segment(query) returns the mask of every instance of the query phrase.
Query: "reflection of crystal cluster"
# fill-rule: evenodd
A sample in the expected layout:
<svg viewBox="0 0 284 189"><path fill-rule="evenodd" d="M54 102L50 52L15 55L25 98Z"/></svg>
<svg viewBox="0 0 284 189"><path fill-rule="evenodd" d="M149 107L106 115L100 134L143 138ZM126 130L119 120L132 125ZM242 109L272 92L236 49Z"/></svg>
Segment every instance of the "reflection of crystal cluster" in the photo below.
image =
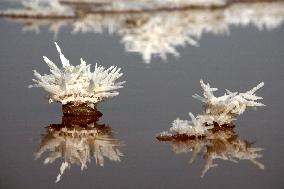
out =
<svg viewBox="0 0 284 189"><path fill-rule="evenodd" d="M199 115L195 118L192 113L189 113L192 121L182 120L178 118L173 122L170 132L163 132L157 137L167 139L173 137L181 136L196 137L206 136L209 130L217 127L226 127L230 126L237 116L243 114L246 109L253 107L264 106L264 104L256 101L263 98L255 95L255 92L265 84L263 82L259 84L255 87L248 91L243 93L233 92L226 90L226 92L223 96L217 97L212 92L219 90L216 88L211 88L209 84L205 84L201 79L200 83L204 91L203 94L204 98L198 95L193 95L193 97L198 99L205 103L205 110L203 114Z"/></svg>
<svg viewBox="0 0 284 189"><path fill-rule="evenodd" d="M214 167L215 167L219 164L214 163L214 160L219 159L226 160L237 163L239 159L240 160L247 160L258 166L260 169L264 169L264 165L256 160L262 156L259 152L263 150L260 148L252 147L252 144L244 140L238 139L238 136L230 129L226 129L224 130L220 130L216 132L210 132L206 138L190 140L182 141L172 141L173 150L176 154L187 153L192 152L192 157L189 163L191 163L195 160L197 156L202 155L206 161L201 174L203 178L207 171Z"/></svg>
<svg viewBox="0 0 284 189"><path fill-rule="evenodd" d="M116 82L116 80L122 76L119 68L112 66L107 69L103 67L96 64L94 72L90 72L90 65L87 65L85 61L81 58L81 64L77 66L74 66L70 64L68 59L66 59L58 45L55 42L57 50L59 53L62 65L61 69L57 67L54 63L44 56L45 61L49 67L50 73L49 75L41 75L36 71L34 71L34 76L37 78L33 80L35 84L29 87L41 87L48 92L50 102L55 101L61 102L62 104L66 104L70 102L76 104L80 104L85 103L90 106L106 98L112 97L120 94L115 90L124 87L121 85L125 82Z"/></svg>
<svg viewBox="0 0 284 189"><path fill-rule="evenodd" d="M82 170L87 169L87 163L90 163L93 157L95 159L97 164L104 167L104 159L107 158L112 161L119 162L121 157L123 155L119 149L122 144L119 140L113 138L112 133L110 128L104 125L100 125L96 123L97 120L90 119L90 117L73 117L63 116L63 124L54 124L49 126L46 133L43 138L39 150L35 154L36 159L41 157L45 152L50 151L49 155L45 158L44 163L45 164L53 163L56 159L62 159L63 161L60 168L60 172L57 177L56 182L60 181L61 177L66 169L69 168L70 169L72 164L76 164L80 166Z"/></svg>
<svg viewBox="0 0 284 189"><path fill-rule="evenodd" d="M152 57L158 55L164 59L170 54L178 57L179 54L176 48L187 44L197 46L199 40L204 34L209 33L221 35L229 33L230 26L246 26L251 25L256 26L259 30L266 29L271 30L280 26L284 20L284 2L256 2L234 3L214 9L199 8L175 11L171 10L170 14L166 10L146 11L141 10L132 12L122 11L114 14L109 10L103 14L96 10L88 10L88 4L85 6L72 6L68 4L63 4L77 13L72 18L66 19L49 19L47 16L44 21L40 22L36 19L32 20L27 18L26 22L28 23L25 30L32 29L39 31L39 26L50 24L50 29L57 34L61 26L73 25L73 33L81 32L102 33L105 29L110 33L116 33L121 36L121 41L125 46L126 50L132 52L136 52L142 55L143 59L146 63L150 62ZM123 5L119 6L121 2L116 2L109 5L124 10L126 5L131 7L133 3L125 1ZM176 3L186 2L206 5L205 1L192 1L169 0L173 3L171 7ZM140 6L145 9L151 7L156 7L149 2L148 6ZM28 14L30 10L25 10ZM140 4L134 3L136 6ZM17 20L23 22L24 20Z"/></svg>

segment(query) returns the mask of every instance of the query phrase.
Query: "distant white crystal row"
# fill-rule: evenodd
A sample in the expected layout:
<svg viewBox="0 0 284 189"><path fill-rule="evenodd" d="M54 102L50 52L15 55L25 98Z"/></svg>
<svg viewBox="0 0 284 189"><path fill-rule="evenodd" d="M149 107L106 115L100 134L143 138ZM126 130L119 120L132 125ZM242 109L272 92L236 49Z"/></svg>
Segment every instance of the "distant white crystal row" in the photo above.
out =
<svg viewBox="0 0 284 189"><path fill-rule="evenodd" d="M96 7L96 10L102 10L107 11L105 10L112 11L110 10L117 11L131 11L136 10L136 11L148 9L146 10L152 10L164 8L182 8L192 6L208 7L215 6L221 6L226 4L228 0L58 0L65 3L75 4L78 3L88 4L89 3L101 5Z"/></svg>
<svg viewBox="0 0 284 189"><path fill-rule="evenodd" d="M77 4L88 4L92 5L93 10L97 12L102 11L132 11L154 10L164 8L181 8L189 6L199 6L204 7L225 5L226 0L164 0L166 1L158 0L138 0L134 1L130 0L72 0L23 0L22 3L23 9L9 9L4 11L0 11L1 15L27 16L34 17L41 17L45 16L50 17L61 17L59 16L68 17L76 17L77 13L73 6Z"/></svg>
<svg viewBox="0 0 284 189"><path fill-rule="evenodd" d="M160 3L160 5L168 4L168 5L176 7L187 6L199 6L204 7L225 5L227 2L227 0L155 0L152 2ZM150 0L146 0L148 1Z"/></svg>
<svg viewBox="0 0 284 189"><path fill-rule="evenodd" d="M256 147L252 147L250 143L245 140L238 139L236 135L229 130L219 131L215 133L209 132L206 138L192 140L182 141L176 141L172 142L173 151L177 154L192 152L192 157L189 163L193 163L196 158L201 155L206 161L201 174L201 177L204 177L207 172L212 168L218 166L218 164L214 163L214 160L219 159L230 161L236 163L240 160L247 160L258 166L259 169L264 169L264 165L257 160L263 156L259 153L264 149Z"/></svg>
<svg viewBox="0 0 284 189"><path fill-rule="evenodd" d="M230 30L230 26L246 26L251 25L255 26L260 30L266 29L271 30L280 26L284 21L284 2L256 2L254 3L234 3L227 7L216 9L196 9L181 11L173 11L169 14L168 12L157 12L130 14L126 13L120 14L89 14L81 16L75 15L76 19L49 20L47 19L43 21L27 19L28 25L24 27L24 30L34 30L38 33L40 25L50 25L50 30L57 34L61 27L69 25L73 25L73 33L85 33L89 32L94 33L101 33L106 30L110 33L116 33L122 37L121 41L124 45L126 50L130 52L138 52L146 63L150 63L153 56L160 56L163 60L169 55L180 56L176 48L185 46L188 44L194 46L198 46L199 39L206 33L210 33L218 35L229 34ZM70 6L54 3L53 7L62 6L66 8L54 8L54 12L59 14L71 11L61 11ZM22 13L26 11L27 15L37 13L33 10L45 10L41 8L32 8L19 11ZM46 15L53 15L52 11L46 11ZM80 12L84 12L84 10L76 10ZM26 20L18 20L17 21L23 22ZM204 3L203 1L195 1ZM72 11L76 11L73 7ZM39 7L37 6L29 6L32 7ZM175 2L175 0L170 1Z"/></svg>
<svg viewBox="0 0 284 189"><path fill-rule="evenodd" d="M264 83L262 82L255 87L248 91L243 93L233 92L226 90L226 93L222 96L216 97L212 92L219 90L216 88L211 88L209 83L205 84L202 79L200 82L203 89L203 97L197 95L193 95L193 97L201 101L205 104L205 109L204 113L196 117L190 112L191 121L185 120L181 120L178 118L174 120L170 129L170 132L165 131L160 134L159 137L171 137L175 135L182 135L184 134L190 136L206 136L209 130L213 128L216 122L220 127L225 124L232 124L233 120L235 120L237 116L243 114L246 109L254 107L265 106L265 105L256 101L262 99L262 97L256 96L255 93L257 90L264 86Z"/></svg>
<svg viewBox="0 0 284 189"><path fill-rule="evenodd" d="M58 68L51 60L44 56L44 60L49 67L50 74L41 75L36 71L34 71L34 75L36 79L33 80L35 84L28 87L40 87L44 89L48 94L49 101L51 102L55 101L64 104L71 103L76 104L80 104L85 103L92 107L96 103L110 97L113 97L119 94L116 90L123 87L124 82L115 82L124 74L120 73L120 68L112 66L107 69L106 70L103 66L99 66L96 64L94 72L90 72L90 65L87 65L85 61L81 57L81 61L80 65L76 66L71 65L62 53L60 47L55 43L62 64L62 68Z"/></svg>
<svg viewBox="0 0 284 189"><path fill-rule="evenodd" d="M75 129L71 130L64 127L59 130L50 129L42 140L41 145L39 149L35 154L36 159L40 158L45 152L50 151L50 153L46 159L45 157L44 164L53 163L56 159L60 158L64 159L60 167L60 172L57 177L56 182L59 182L66 169L68 168L70 169L72 164L76 164L81 166L81 170L87 169L87 163L91 162L92 158L95 158L96 162L99 166L104 166L104 159L107 158L112 161L120 162L120 159L123 155L119 149L122 144L118 140L113 138L111 135L102 133L96 128L90 129Z"/></svg>
<svg viewBox="0 0 284 189"><path fill-rule="evenodd" d="M179 11L167 13L146 14L136 18L137 25L133 27L125 27L125 24L115 27L119 29L117 31L122 37L122 42L125 46L126 50L130 52L137 52L141 54L145 63L150 63L153 56L159 56L165 60L168 55L180 56L176 48L188 45L195 46L199 45L198 41L204 34L209 33L217 35L229 34L230 28L232 26L243 26L254 25L260 30L266 29L271 30L280 26L284 21L284 2L274 2L270 3L256 3L234 4L225 9L209 10L199 10Z"/></svg>
<svg viewBox="0 0 284 189"><path fill-rule="evenodd" d="M45 0L28 0L22 2L23 8L24 9L9 9L4 11L0 11L0 14L3 15L26 16L35 17L73 17L75 14L73 9L69 7L63 5L57 0L43 1Z"/></svg>
<svg viewBox="0 0 284 189"><path fill-rule="evenodd" d="M256 27L260 30L266 29L268 30L272 30L279 27L284 21L284 2L278 1L274 2L270 2L248 3L237 3L225 9L224 15L227 23L231 25L240 26L245 26L252 25Z"/></svg>
<svg viewBox="0 0 284 189"><path fill-rule="evenodd" d="M180 46L184 47L188 44L194 46L199 46L198 41L204 33L223 34L228 34L230 25L235 25L246 26L251 24L257 26L259 30L266 29L271 30L280 26L284 20L284 2L274 2L272 3L256 3L236 4L224 9L210 10L201 10L179 11L172 12L169 14L165 12L157 13L133 15L107 16L93 15L89 15L78 20L74 24L74 28L73 32L88 32L101 33L105 28L111 33L115 32L122 36L121 42L125 45L126 50L130 52L137 52L141 54L145 63L150 63L153 56L157 55L165 60L169 54L176 56L180 56L176 48Z"/></svg>

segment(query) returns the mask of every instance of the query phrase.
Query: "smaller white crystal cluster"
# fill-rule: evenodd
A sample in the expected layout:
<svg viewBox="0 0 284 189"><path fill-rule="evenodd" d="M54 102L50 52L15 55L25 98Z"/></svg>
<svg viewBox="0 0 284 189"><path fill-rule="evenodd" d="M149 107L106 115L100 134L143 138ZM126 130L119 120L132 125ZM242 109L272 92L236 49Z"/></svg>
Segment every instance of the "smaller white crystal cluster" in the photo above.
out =
<svg viewBox="0 0 284 189"><path fill-rule="evenodd" d="M89 106L93 107L94 104L105 99L106 98L113 97L119 94L116 90L123 87L122 84L126 82L116 82L123 74L119 72L122 69L112 66L107 69L106 70L103 66L99 66L96 64L94 72L90 72L90 67L81 57L81 62L78 66L74 66L70 64L68 59L63 55L59 46L55 43L58 53L59 53L62 65L62 68L58 68L51 60L44 56L44 60L49 67L50 74L41 75L36 71L34 71L34 75L36 79L33 80L35 84L28 87L41 87L48 92L48 97L50 102L56 101L66 105L67 103L80 104L85 103Z"/></svg>
<svg viewBox="0 0 284 189"><path fill-rule="evenodd" d="M192 157L189 163L193 163L198 156L202 156L206 161L201 174L201 177L204 177L207 172L212 168L219 166L213 160L220 159L236 163L240 160L247 160L256 165L260 169L264 169L264 165L257 160L263 156L259 153L264 149L257 147L252 147L250 143L245 140L238 139L237 135L233 132L229 130L224 131L219 131L215 133L210 132L206 138L192 140L182 141L174 141L172 144L173 150L176 154L187 153L192 152Z"/></svg>
<svg viewBox="0 0 284 189"><path fill-rule="evenodd" d="M172 136L172 133L182 135L186 135L190 136L192 135L199 136L203 136L207 133L209 129L213 128L213 126L206 126L205 128L204 124L201 119L201 116L199 116L195 117L190 111L189 113L190 118L191 116L191 121L187 120L182 120L179 118L173 121L172 126L170 129L170 132L164 131L159 135L163 137Z"/></svg>
<svg viewBox="0 0 284 189"><path fill-rule="evenodd" d="M216 88L211 88L208 82L206 85L202 80L200 82L204 92L202 97L196 94L192 97L204 102L206 107L204 115L200 116L203 121L209 124L216 122L220 125L225 124L229 124L234 120L236 116L243 114L248 107L266 106L262 103L256 101L262 99L262 97L256 96L255 93L257 90L264 86L263 82L259 83L257 86L246 92L242 93L232 92L226 89L226 93L220 97L216 97L212 92L219 90Z"/></svg>
<svg viewBox="0 0 284 189"><path fill-rule="evenodd" d="M256 101L262 99L262 97L256 96L255 93L257 90L264 86L264 83L262 82L255 87L248 91L243 93L233 92L226 90L226 93L223 95L218 97L213 94L213 92L219 90L216 88L211 88L209 83L205 84L202 79L200 82L203 89L203 97L197 95L193 95L193 97L205 103L205 110L203 114L196 117L190 112L189 114L192 121L184 120L177 119L173 121L172 126L170 129L170 132L163 132L158 136L163 137L170 137L176 134L181 135L185 134L189 136L205 136L208 131L214 127L214 123L220 127L225 124L231 124L235 120L237 116L243 114L246 109L253 107L265 106L265 105Z"/></svg>
<svg viewBox="0 0 284 189"><path fill-rule="evenodd" d="M45 152L50 152L44 161L44 164L48 164L52 163L57 159L63 159L62 163L60 167L60 171L57 177L56 182L60 181L62 176L67 168L70 169L72 164L76 164L80 166L82 170L87 169L87 164L91 162L92 158L95 158L96 163L100 166L104 166L104 159L107 158L112 161L120 162L120 159L123 155L120 149L122 144L119 140L115 139L108 133L101 132L100 129L95 128L89 129L77 128L71 129L64 127L59 130L49 128L47 133L42 140L39 150L35 154L36 159L40 158Z"/></svg>

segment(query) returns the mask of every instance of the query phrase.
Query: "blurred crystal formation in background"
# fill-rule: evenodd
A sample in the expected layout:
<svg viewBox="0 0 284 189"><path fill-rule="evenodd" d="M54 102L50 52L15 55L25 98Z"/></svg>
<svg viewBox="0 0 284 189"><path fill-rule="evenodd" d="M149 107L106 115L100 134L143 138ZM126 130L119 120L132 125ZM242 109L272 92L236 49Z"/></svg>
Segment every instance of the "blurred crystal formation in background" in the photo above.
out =
<svg viewBox="0 0 284 189"><path fill-rule="evenodd" d="M90 0L86 1L70 0L63 1L46 1L42 3L35 1L23 4L23 9L15 10L8 9L0 11L0 16L7 18L11 21L24 23L23 31L34 31L38 33L41 26L48 26L53 33L57 36L61 28L65 26L72 26L72 33L100 33L107 32L111 34L115 33L121 36L121 41L124 45L127 52L135 52L141 54L145 63L150 63L153 56L159 56L165 60L168 55L179 56L177 47L189 45L195 46L199 45L198 41L204 34L209 33L216 35L229 35L231 26L239 26L244 27L252 25L261 30L265 29L272 30L281 26L284 20L284 1L247 0L234 1L218 0L148 0L133 1L127 0Z"/></svg>
<svg viewBox="0 0 284 189"><path fill-rule="evenodd" d="M261 150L262 152L263 148L253 147L253 143L243 140L239 139L238 135L234 132L233 128L221 128L223 129L212 130L208 133L206 137L202 138L190 138L192 139L184 138L186 139L177 138L179 139L171 138L169 142L171 143L173 150L176 154L188 153L192 152L192 157L189 163L193 163L197 157L203 157L205 160L205 164L200 177L204 177L207 172L212 168L213 168L219 165L214 162L217 158L218 159L229 161L236 163L240 160L247 160L256 165L260 169L264 169L264 165L257 160L262 157Z"/></svg>
<svg viewBox="0 0 284 189"><path fill-rule="evenodd" d="M167 10L193 8L199 7L208 8L218 7L226 5L227 0L59 0L62 4L66 5L70 5L74 7L79 7L93 11L105 11L103 12L110 11L120 12L133 11L131 12L138 11L144 11Z"/></svg>
<svg viewBox="0 0 284 189"><path fill-rule="evenodd" d="M36 19L45 18L59 18L63 19L64 18L73 17L74 13L73 9L63 5L57 0L52 0L48 1L44 0L25 0L27 1L22 1L22 9L10 9L10 8L6 10L1 12L0 14L4 16L19 17L27 17L25 18L31 17Z"/></svg>
<svg viewBox="0 0 284 189"><path fill-rule="evenodd" d="M61 124L52 124L46 128L46 132L43 136L41 142L40 147L34 155L36 159L40 158L46 152L50 152L44 160L44 164L53 163L57 159L61 159L62 162L59 173L56 179L56 182L60 181L64 171L68 168L70 169L72 164L76 164L81 167L81 170L87 169L87 165L94 158L96 162L99 166L104 166L104 159L107 158L112 161L120 162L120 159L123 155L120 149L123 143L113 137L112 129L104 124L97 123L102 114L102 113L97 111L95 114L89 115L78 115L76 116L68 114L64 114Z"/></svg>

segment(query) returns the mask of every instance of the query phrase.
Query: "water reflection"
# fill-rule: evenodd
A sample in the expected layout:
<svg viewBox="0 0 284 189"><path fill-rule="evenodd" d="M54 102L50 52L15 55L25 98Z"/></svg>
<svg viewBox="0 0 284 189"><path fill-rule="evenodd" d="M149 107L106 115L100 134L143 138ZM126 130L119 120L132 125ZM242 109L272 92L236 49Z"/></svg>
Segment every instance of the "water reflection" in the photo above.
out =
<svg viewBox="0 0 284 189"><path fill-rule="evenodd" d="M61 159L62 162L59 173L56 179L56 182L60 181L61 177L66 169L70 169L72 164L76 164L81 167L81 170L87 169L87 164L91 162L94 157L97 165L104 166L104 159L107 158L112 161L120 162L121 158L123 155L120 149L123 143L113 136L112 129L104 124L97 123L102 114L100 112L96 112L93 116L73 116L63 115L61 124L52 124L46 128L46 133L42 137L41 143L38 150L36 151L34 155L36 159L40 158L45 152L49 152L44 160L44 164L53 163L57 159Z"/></svg>
<svg viewBox="0 0 284 189"><path fill-rule="evenodd" d="M24 24L23 31L34 31L39 33L41 27L46 26L57 36L62 27L68 26L72 26L72 33L93 33L97 34L106 32L110 34L118 34L121 38L121 42L124 44L126 51L140 53L145 63L150 63L153 56L159 56L163 59L166 59L168 55L178 56L177 47L189 45L198 46L199 39L206 33L210 33L216 35L229 35L231 25L244 27L252 25L261 30L265 29L272 30L282 25L284 18L284 1L259 2L255 1L237 1L230 3L213 4L214 7L206 5L202 0L204 6L185 6L170 5L173 7L162 7L149 3L143 6L129 1L119 1L115 3L106 2L101 4L95 3L90 4L86 3L66 2L54 2L44 8L38 5L25 4L25 8L18 10L11 10L1 11L0 15L9 19L9 21L13 21ZM188 1L192 3L195 1Z"/></svg>
<svg viewBox="0 0 284 189"><path fill-rule="evenodd" d="M207 172L212 168L213 168L219 165L215 163L215 159L220 159L236 163L240 160L247 160L256 165L260 169L264 169L264 165L257 160L262 157L261 151L264 149L257 147L253 147L253 143L246 140L241 140L232 128L218 128L210 131L206 137L199 138L195 138L182 140L181 138L176 139L172 137L169 142L171 143L173 150L176 154L188 153L192 152L192 156L189 162L193 163L198 156L202 156L205 160L205 165L204 165L201 173L201 177L204 177Z"/></svg>

